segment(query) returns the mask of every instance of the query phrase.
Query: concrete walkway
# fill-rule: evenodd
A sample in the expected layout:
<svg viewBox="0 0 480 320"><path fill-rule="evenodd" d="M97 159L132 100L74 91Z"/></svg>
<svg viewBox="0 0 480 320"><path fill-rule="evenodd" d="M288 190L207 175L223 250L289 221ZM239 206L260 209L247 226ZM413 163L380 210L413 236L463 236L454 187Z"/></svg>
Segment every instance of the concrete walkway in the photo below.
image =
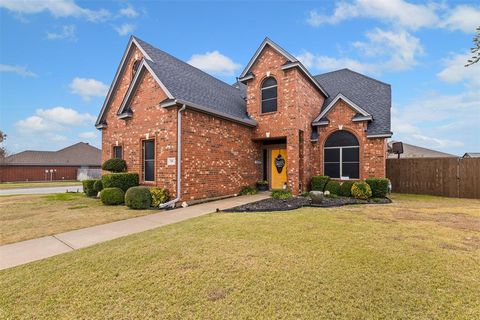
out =
<svg viewBox="0 0 480 320"><path fill-rule="evenodd" d="M0 246L0 270L20 265L86 247L99 243L133 234L204 215L214 212L218 209L222 210L248 203L264 199L269 197L269 193L263 193L251 196L241 196L224 199L173 210L163 211L148 215L90 227L35 239Z"/></svg>
<svg viewBox="0 0 480 320"><path fill-rule="evenodd" d="M77 192L83 192L83 188L80 184L75 186L67 186L49 187L27 188L5 189L0 190L0 195L12 195L33 194L50 194L54 193Z"/></svg>

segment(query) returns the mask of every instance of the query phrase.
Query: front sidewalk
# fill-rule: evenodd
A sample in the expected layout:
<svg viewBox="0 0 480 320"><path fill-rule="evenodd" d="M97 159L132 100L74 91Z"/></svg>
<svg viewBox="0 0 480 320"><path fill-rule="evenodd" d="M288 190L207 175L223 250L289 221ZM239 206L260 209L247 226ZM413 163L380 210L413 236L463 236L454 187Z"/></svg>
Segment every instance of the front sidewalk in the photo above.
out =
<svg viewBox="0 0 480 320"><path fill-rule="evenodd" d="M20 265L53 256L132 234L148 230L215 212L217 209L222 210L260 200L270 197L268 193L263 193L251 196L239 196L177 209L114 222L90 227L35 239L0 246L0 270Z"/></svg>

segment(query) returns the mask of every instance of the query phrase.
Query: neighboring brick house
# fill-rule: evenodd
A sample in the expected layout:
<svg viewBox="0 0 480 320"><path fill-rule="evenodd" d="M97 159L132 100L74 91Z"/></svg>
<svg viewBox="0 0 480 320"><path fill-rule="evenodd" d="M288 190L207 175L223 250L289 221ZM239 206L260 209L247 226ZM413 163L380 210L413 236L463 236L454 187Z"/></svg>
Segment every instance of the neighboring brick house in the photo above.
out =
<svg viewBox="0 0 480 320"><path fill-rule="evenodd" d="M79 169L101 169L101 150L84 142L80 142L57 151L37 151L29 150L11 155L0 161L0 182L29 181L71 180L76 180Z"/></svg>
<svg viewBox="0 0 480 320"><path fill-rule="evenodd" d="M312 175L325 174L337 179L360 179L385 176L385 164L387 152L387 138L391 136L390 125L391 92L390 85L346 69L314 76L293 56L266 37L235 84L229 85L133 36L129 42L95 126L102 131L102 160L117 156L125 159L129 171L140 173L142 185L154 185L168 188L176 201L189 201L231 195L239 192L243 186L254 185L257 180L267 179L271 188L288 188L295 194L308 190Z"/></svg>

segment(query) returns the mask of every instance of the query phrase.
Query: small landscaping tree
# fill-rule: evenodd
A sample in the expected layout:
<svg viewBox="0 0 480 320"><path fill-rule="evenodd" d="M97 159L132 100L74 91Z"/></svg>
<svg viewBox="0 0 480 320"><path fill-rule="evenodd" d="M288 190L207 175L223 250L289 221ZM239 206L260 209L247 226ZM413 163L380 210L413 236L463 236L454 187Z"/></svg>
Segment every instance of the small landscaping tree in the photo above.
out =
<svg viewBox="0 0 480 320"><path fill-rule="evenodd" d="M108 205L119 205L125 202L124 201L125 194L122 189L118 188L104 188L100 193L100 198L103 204Z"/></svg>
<svg viewBox="0 0 480 320"><path fill-rule="evenodd" d="M129 208L134 209L148 209L151 205L151 196L149 188L141 186L136 186L138 187L133 187L129 188L125 194L125 203Z"/></svg>

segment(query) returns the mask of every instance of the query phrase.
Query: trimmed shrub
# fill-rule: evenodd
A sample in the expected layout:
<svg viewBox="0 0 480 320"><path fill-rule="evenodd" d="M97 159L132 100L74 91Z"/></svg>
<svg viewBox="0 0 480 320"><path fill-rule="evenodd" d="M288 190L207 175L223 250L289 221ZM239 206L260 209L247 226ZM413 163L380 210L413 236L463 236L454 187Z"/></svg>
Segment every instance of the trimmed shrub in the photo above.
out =
<svg viewBox="0 0 480 320"><path fill-rule="evenodd" d="M318 191L324 191L326 185L330 179L329 176L313 176L311 180L311 190Z"/></svg>
<svg viewBox="0 0 480 320"><path fill-rule="evenodd" d="M90 197L96 196L98 192L95 190L94 185L97 180L95 179L89 179L87 180L83 180L82 183L83 186L83 190L86 195Z"/></svg>
<svg viewBox="0 0 480 320"><path fill-rule="evenodd" d="M340 183L336 181L332 180L330 180L325 186L325 187L324 191L329 191L330 193L331 194L338 195L338 192L340 187Z"/></svg>
<svg viewBox="0 0 480 320"><path fill-rule="evenodd" d="M134 209L148 209L151 205L151 196L149 187L140 186L136 186L128 189L125 195L125 203L129 208Z"/></svg>
<svg viewBox="0 0 480 320"><path fill-rule="evenodd" d="M102 165L102 169L106 171L113 172L124 172L126 169L126 164L125 160L117 158L111 158L113 159L106 160Z"/></svg>
<svg viewBox="0 0 480 320"><path fill-rule="evenodd" d="M157 187L152 187L151 189L150 187L151 202L151 206L154 207L158 207L159 205L168 201L170 196L168 190L166 189L161 188Z"/></svg>
<svg viewBox="0 0 480 320"><path fill-rule="evenodd" d="M97 179L99 180L96 180L93 186L94 189L97 193L102 191L103 189L103 184L101 179Z"/></svg>
<svg viewBox="0 0 480 320"><path fill-rule="evenodd" d="M277 199L288 199L292 198L292 195L290 191L288 190L278 189L276 190L272 190L271 197Z"/></svg>
<svg viewBox="0 0 480 320"><path fill-rule="evenodd" d="M111 173L102 176L102 182L104 188L111 188L116 187L121 189L125 192L130 188L139 185L139 175L136 173Z"/></svg>
<svg viewBox="0 0 480 320"><path fill-rule="evenodd" d="M340 186L338 193L339 196L350 197L352 196L351 191L351 189L354 183L353 181L344 181Z"/></svg>
<svg viewBox="0 0 480 320"><path fill-rule="evenodd" d="M368 178L364 181L370 186L372 193L372 197L377 198L383 198L387 196L388 192L388 188L390 181L389 179L385 178Z"/></svg>
<svg viewBox="0 0 480 320"><path fill-rule="evenodd" d="M253 195L258 193L258 190L254 187L248 186L246 186L242 188L240 192L240 195Z"/></svg>
<svg viewBox="0 0 480 320"><path fill-rule="evenodd" d="M125 194L123 190L119 188L104 188L100 193L100 198L103 204L108 205L119 205L125 202L124 201Z"/></svg>
<svg viewBox="0 0 480 320"><path fill-rule="evenodd" d="M354 197L358 199L362 199L366 200L372 196L372 192L370 187L367 183L363 181L359 181L354 183L351 189L351 192Z"/></svg>

